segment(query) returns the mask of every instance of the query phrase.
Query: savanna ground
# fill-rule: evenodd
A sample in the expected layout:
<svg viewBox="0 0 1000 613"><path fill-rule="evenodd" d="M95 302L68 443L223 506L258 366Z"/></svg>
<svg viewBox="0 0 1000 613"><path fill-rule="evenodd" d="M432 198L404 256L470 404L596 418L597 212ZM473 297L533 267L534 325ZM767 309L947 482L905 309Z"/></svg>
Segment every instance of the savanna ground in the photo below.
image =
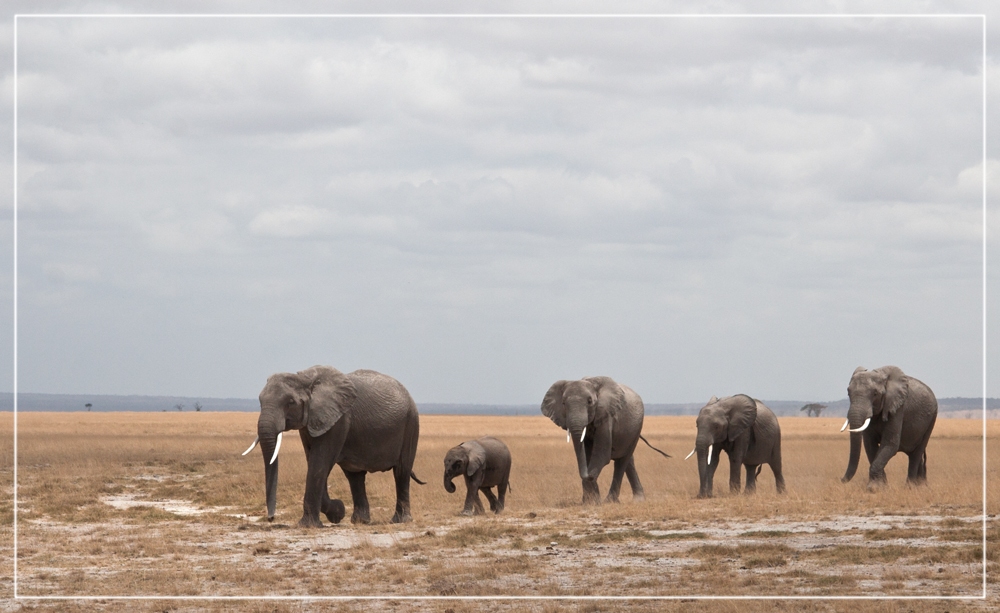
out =
<svg viewBox="0 0 1000 613"><path fill-rule="evenodd" d="M716 498L699 501L696 460L682 460L694 444L694 417L646 417L644 436L675 457L664 459L640 443L636 457L647 500L633 502L626 482L620 503L583 508L574 458L564 433L543 417L423 416L415 472L429 484L411 486L413 523L390 525L395 493L390 472L368 475L373 524L299 529L305 463L298 436L286 436L282 449L277 515L273 524L265 522L261 452L240 456L255 434L256 413L20 413L18 419L17 600L13 599L13 505L8 495L0 503L0 610L200 611L399 610L449 611L496 610L673 610L754 612L767 610L936 611L988 610L996 601L1000 448L1000 421L988 422L988 601L938 598L983 595L982 421L939 419L928 450L929 487L905 487L906 456L897 456L888 465L888 487L869 493L865 458L853 483L839 483L847 461L848 437L838 431L843 418L785 418L781 420L787 494L777 496L769 467L762 471L756 496L729 494L727 465L716 473ZM487 433L506 441L514 459L506 512L498 516L461 517L464 483L451 496L442 488L442 460L448 448ZM12 415L0 413L0 479L6 492L12 492ZM435 600L261 600L255 596L364 596L434 596ZM336 467L330 478L331 495L351 504L346 480ZM121 600L113 596L252 597L245 600L175 599ZM924 596L929 600L835 600L841 596ZM804 600L703 600L698 597L795 596ZM578 596L675 596L675 600L603 600ZM44 600L30 597L109 597L105 599ZM513 600L523 596L571 597L553 600ZM604 494L610 480L610 466L599 479ZM497 597L471 601L460 596Z"/></svg>

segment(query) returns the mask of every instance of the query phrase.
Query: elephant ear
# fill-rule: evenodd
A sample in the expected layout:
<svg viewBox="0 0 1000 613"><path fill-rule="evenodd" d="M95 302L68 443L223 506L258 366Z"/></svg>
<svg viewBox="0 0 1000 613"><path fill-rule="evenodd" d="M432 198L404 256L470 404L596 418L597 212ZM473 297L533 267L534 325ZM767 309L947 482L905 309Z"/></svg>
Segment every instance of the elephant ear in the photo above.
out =
<svg viewBox="0 0 1000 613"><path fill-rule="evenodd" d="M552 385L544 396L541 406L541 412L548 417L558 426L564 429L567 427L566 418L566 408L563 399L563 394L568 381L566 380L559 380Z"/></svg>
<svg viewBox="0 0 1000 613"><path fill-rule="evenodd" d="M883 421L887 421L890 417L894 416L897 410L902 407L908 394L908 378L897 366L886 366L878 369L886 375L885 387L882 404L882 413Z"/></svg>
<svg viewBox="0 0 1000 613"><path fill-rule="evenodd" d="M756 402L748 396L742 395L737 395L732 398L728 413L728 440L733 441L745 431L752 426L755 421L757 413L757 409Z"/></svg>
<svg viewBox="0 0 1000 613"><path fill-rule="evenodd" d="M717 402L718 402L719 399L714 395L713 395L706 404L707 405L713 404Z"/></svg>
<svg viewBox="0 0 1000 613"><path fill-rule="evenodd" d="M609 377L589 377L585 379L595 386L597 394L596 408L594 419L595 424L602 423L608 416L617 421L619 415L623 412L626 401L624 391L620 385Z"/></svg>
<svg viewBox="0 0 1000 613"><path fill-rule="evenodd" d="M471 477L485 464L486 458L486 453L484 448L478 442L472 441L460 445L466 450L468 458L466 474Z"/></svg>
<svg viewBox="0 0 1000 613"><path fill-rule="evenodd" d="M357 397L356 389L352 381L345 375L335 368L322 366L315 366L298 374L312 378L311 391L306 420L306 424L309 434L314 437L320 436L326 432L344 416L350 412Z"/></svg>

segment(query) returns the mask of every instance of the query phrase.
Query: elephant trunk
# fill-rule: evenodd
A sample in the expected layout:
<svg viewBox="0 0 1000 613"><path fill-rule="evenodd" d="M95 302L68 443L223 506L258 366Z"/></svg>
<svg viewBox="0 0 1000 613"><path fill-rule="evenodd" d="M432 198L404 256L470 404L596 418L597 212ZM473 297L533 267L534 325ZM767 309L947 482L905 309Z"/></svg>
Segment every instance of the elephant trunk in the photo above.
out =
<svg viewBox="0 0 1000 613"><path fill-rule="evenodd" d="M711 436L698 436L696 440L695 449L697 456L700 486L698 496L701 498L708 498L712 496L713 483L712 482L713 472L710 467L709 455L714 449L713 440ZM716 453L712 459L712 461L718 462L718 454Z"/></svg>
<svg viewBox="0 0 1000 613"><path fill-rule="evenodd" d="M845 473L842 479L843 483L849 482L855 474L859 463L862 444L862 426L867 424L872 415L872 410L871 406L858 402L852 402L847 417L847 425L851 428L850 437L850 449L849 462Z"/></svg>
<svg viewBox="0 0 1000 613"><path fill-rule="evenodd" d="M444 476L444 487L448 493L453 493L456 491L456 487L453 482L453 480L455 475L446 472Z"/></svg>
<svg viewBox="0 0 1000 613"><path fill-rule="evenodd" d="M842 482L847 483L852 479L856 472L858 466L862 443L862 433L850 433L850 450L849 461L846 472L842 478Z"/></svg>
<svg viewBox="0 0 1000 613"><path fill-rule="evenodd" d="M267 520L272 522L275 515L279 464L276 452L279 444L279 437L284 428L284 421L283 414L275 412L262 411L258 421L258 436L263 457L265 474L265 486L267 513Z"/></svg>
<svg viewBox="0 0 1000 613"><path fill-rule="evenodd" d="M279 465L277 457L271 462L276 445L276 437L264 438L262 437L260 443L263 456L265 473L265 485L267 512L267 517L268 521L273 521L276 508L276 499L278 479L278 469Z"/></svg>
<svg viewBox="0 0 1000 613"><path fill-rule="evenodd" d="M575 434L571 433L572 438L572 442L577 459L580 478L585 480L589 478L588 461L584 444L584 443L579 440L580 435L579 433Z"/></svg>
<svg viewBox="0 0 1000 613"><path fill-rule="evenodd" d="M571 412L567 420L567 428L576 455L580 477L584 480L589 478L588 460L585 446L583 442L588 425L587 420L587 414L582 411L578 412Z"/></svg>

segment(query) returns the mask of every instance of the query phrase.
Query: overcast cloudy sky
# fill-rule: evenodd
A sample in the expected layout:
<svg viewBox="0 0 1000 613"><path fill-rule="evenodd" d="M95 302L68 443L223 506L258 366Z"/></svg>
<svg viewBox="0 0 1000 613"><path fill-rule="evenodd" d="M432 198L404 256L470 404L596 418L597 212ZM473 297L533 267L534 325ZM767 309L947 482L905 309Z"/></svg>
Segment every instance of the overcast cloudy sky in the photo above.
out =
<svg viewBox="0 0 1000 613"><path fill-rule="evenodd" d="M944 396L979 396L982 389L982 237L983 32L980 18L110 18L20 17L17 28L18 162L18 390L31 392L255 397L269 374L324 363L346 371L370 367L401 379L419 402L535 403L555 379L607 374L634 388L648 402L692 402L735 392L773 399L841 399L853 368L897 364Z"/></svg>

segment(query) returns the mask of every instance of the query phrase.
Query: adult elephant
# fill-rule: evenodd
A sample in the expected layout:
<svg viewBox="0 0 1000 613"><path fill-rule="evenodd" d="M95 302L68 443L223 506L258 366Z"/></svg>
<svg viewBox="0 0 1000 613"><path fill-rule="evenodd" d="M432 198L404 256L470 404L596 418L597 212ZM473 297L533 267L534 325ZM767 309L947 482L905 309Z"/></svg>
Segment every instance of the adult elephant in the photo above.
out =
<svg viewBox="0 0 1000 613"><path fill-rule="evenodd" d="M869 371L862 367L857 368L850 379L848 390L850 405L842 432L850 426L850 453L848 466L842 482L850 482L858 466L862 441L870 464L869 475L869 488L886 483L885 465L900 450L909 456L907 483L926 484L926 448L937 417L938 407L936 397L930 388L922 382L905 374L897 366L883 366Z"/></svg>
<svg viewBox="0 0 1000 613"><path fill-rule="evenodd" d="M730 492L738 493L741 488L741 467L746 465L747 473L746 493L753 493L756 489L756 479L763 464L768 464L773 472L778 493L786 491L781 464L780 429L777 419L773 412L761 402L743 394L719 399L713 396L700 411L696 421L697 429L695 447L686 459L697 452L700 483L698 498L712 498L714 473L720 463L721 451L726 451L730 466ZM715 462L711 461L715 451Z"/></svg>
<svg viewBox="0 0 1000 613"><path fill-rule="evenodd" d="M316 366L296 373L280 373L270 376L259 397L261 411L257 426L257 437L244 456L260 443L264 460L268 522L275 516L279 451L283 431L298 430L307 459L307 473L302 517L298 525L306 527L321 527L319 512L324 513L331 522L338 523L346 515L343 501L328 498L327 480L334 464L339 464L349 482L353 503L352 523L370 523L370 513L365 484L366 473L393 470L396 489L395 523L410 521L409 482L411 478L422 484L412 472L419 434L419 423L416 405L405 387L393 378L371 370L359 370L346 374L328 366Z"/></svg>
<svg viewBox="0 0 1000 613"><path fill-rule="evenodd" d="M633 453L639 439L649 444L641 435L644 413L643 401L633 390L607 377L589 377L576 381L560 380L553 384L546 393L541 405L541 412L566 431L574 447L583 488L583 504L597 504L601 501L597 479L604 467L614 459L614 472L606 501L618 502L623 474L627 477L633 493L633 499L643 500L644 492L635 467ZM649 446L668 458L668 454Z"/></svg>

